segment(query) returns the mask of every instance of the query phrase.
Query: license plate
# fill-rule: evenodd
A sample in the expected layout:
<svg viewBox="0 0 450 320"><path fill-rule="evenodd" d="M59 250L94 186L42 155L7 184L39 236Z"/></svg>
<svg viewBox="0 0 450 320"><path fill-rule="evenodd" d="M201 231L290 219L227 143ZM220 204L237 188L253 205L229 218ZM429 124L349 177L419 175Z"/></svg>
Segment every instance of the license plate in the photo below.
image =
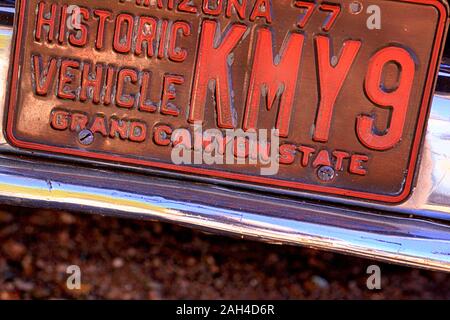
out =
<svg viewBox="0 0 450 320"><path fill-rule="evenodd" d="M392 203L401 202L410 195L445 34L448 13L446 4L432 0L322 1L268 0L89 0L53 1L29 0L19 1L10 78L6 135L10 143L18 148L157 169L274 189L332 195Z"/></svg>

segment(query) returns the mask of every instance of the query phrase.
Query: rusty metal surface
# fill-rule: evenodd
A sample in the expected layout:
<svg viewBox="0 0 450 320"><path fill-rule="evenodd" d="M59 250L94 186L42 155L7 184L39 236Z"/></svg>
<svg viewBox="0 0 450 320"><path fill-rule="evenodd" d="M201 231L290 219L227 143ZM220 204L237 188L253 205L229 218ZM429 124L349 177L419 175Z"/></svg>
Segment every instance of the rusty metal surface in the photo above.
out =
<svg viewBox="0 0 450 320"><path fill-rule="evenodd" d="M88 32L86 44L74 45L81 32L66 30L66 35L76 40L59 39L60 22L56 18L54 38L50 43L46 37L49 27L42 27L41 39L37 41L36 26L39 1L27 1L23 6L23 39L18 43L14 65L20 68L17 89L12 81L7 137L12 144L19 147L159 168L231 180L285 188L289 190L309 191L390 202L402 201L409 195L432 88L433 77L440 48L439 21L445 20L440 2L411 3L402 1L379 1L383 16L383 30L369 30L365 27L367 15L350 13L350 1L339 2L340 14L329 30L323 25L330 13L319 6L315 9L308 23L302 28L297 27L301 10L290 1L272 1L270 15L263 15L264 10L254 8L255 2L251 0L242 20L233 11L229 20L224 12L219 16L182 12L175 10L140 7L131 2L109 2L107 6L112 18L106 22L103 43L100 49L95 49L99 42L94 32ZM156 128L165 125L175 128L189 128L189 120L204 120L204 128L226 128L230 122L237 128L246 127L245 115L254 64L257 38L265 27L273 31L273 51L282 62L286 46L286 31L304 36L303 50L295 90L295 96L290 116L277 116L276 105L268 112L262 102L256 127L270 129L280 120L290 124L285 137L281 137L281 145L294 145L298 150L293 164L281 164L279 173L273 177L260 177L258 166L250 165L175 166L170 159L171 147L158 145L152 136ZM364 81L368 63L378 51L387 46L408 48L415 61L415 74L402 137L393 147L383 151L365 146L356 134L356 117L369 114L376 119L377 135L387 135L391 113L370 101L364 91ZM245 29L238 44L227 60L231 86L226 93L232 96L234 111L229 118L217 112L211 86L205 90L206 99L203 117L201 104L197 103L196 78L198 70L200 39L208 23L218 25L217 33L240 26ZM314 135L320 94L314 42L318 36L329 36L333 47L330 61L341 62L343 42L352 39L359 41L361 46L336 101L328 141ZM114 41L117 17L124 13L134 15L135 31L139 28L139 17L148 16L156 22L154 46L152 57L136 53L136 36L132 38L131 53L119 53L125 39ZM152 72L148 97L157 106L146 105L150 112L139 110L138 101L142 96L134 95L135 104L129 108L117 101L117 74L124 68L134 69L138 77L137 84L128 83L125 90L129 93L139 92L146 70ZM108 95L103 91L97 104L91 90L86 90L86 99L82 98L82 65L93 67L96 63L114 67L109 104L104 102ZM58 112L73 121L74 114L87 116L87 127L98 126L92 144L80 143L80 125L72 129L60 127L52 121ZM128 132L123 139L109 133L113 119L122 119L128 124L137 123L146 125L145 141L136 141ZM159 30L166 24L169 30L177 22L185 22L189 31L176 37L181 48L170 51L170 38L164 50L160 50L161 34ZM55 76L48 92L37 95L36 69L45 70L52 58L56 59ZM86 9L87 30L97 30L99 19L94 18L93 9L104 9L104 2L79 0L74 3ZM169 73L184 83L176 83L176 97L171 101L177 108L170 105L163 107L160 101L164 95L164 81ZM330 157L331 166L338 167L336 159L332 154L337 151L345 152L348 156L332 178L320 179L322 167ZM395 87L404 75L398 68L386 67L384 77L386 87ZM61 65L68 62L72 63L73 82L60 87ZM315 150L309 162L303 167L299 147L309 147ZM54 12L58 18L63 4L71 5L75 2L59 1ZM356 168L351 166L351 157L360 157ZM50 11L50 2L42 2L44 12ZM178 61L184 49L187 55L183 63ZM265 60L262 70L274 63ZM260 17L252 16L252 12L259 12ZM38 64L33 64L33 57L37 57ZM290 92L284 91L281 100Z"/></svg>

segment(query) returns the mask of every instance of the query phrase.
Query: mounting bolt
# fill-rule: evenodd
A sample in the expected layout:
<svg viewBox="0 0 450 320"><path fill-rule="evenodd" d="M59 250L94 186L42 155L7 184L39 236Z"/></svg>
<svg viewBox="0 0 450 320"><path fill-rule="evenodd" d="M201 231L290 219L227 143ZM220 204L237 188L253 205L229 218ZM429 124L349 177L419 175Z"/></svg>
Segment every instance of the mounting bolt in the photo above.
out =
<svg viewBox="0 0 450 320"><path fill-rule="evenodd" d="M319 168L317 174L319 179L326 182L333 180L335 176L335 171L332 167L328 166L323 166Z"/></svg>
<svg viewBox="0 0 450 320"><path fill-rule="evenodd" d="M87 129L84 129L79 132L78 137L79 142L84 145L91 145L94 140L94 135L91 131Z"/></svg>
<svg viewBox="0 0 450 320"><path fill-rule="evenodd" d="M363 5L358 1L353 1L349 6L349 12L352 14L356 15L361 13L363 9Z"/></svg>

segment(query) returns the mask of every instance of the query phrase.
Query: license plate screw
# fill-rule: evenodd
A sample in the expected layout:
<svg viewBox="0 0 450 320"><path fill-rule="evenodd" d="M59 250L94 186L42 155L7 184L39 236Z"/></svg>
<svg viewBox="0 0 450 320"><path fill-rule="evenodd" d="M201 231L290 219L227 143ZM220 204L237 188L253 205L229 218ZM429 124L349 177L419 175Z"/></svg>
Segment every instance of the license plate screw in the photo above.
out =
<svg viewBox="0 0 450 320"><path fill-rule="evenodd" d="M350 3L349 8L350 13L356 15L361 13L363 9L363 5L358 1L352 1L354 2Z"/></svg>
<svg viewBox="0 0 450 320"><path fill-rule="evenodd" d="M78 137L79 142L84 145L90 145L94 141L94 137L93 133L90 130L84 129L79 132Z"/></svg>
<svg viewBox="0 0 450 320"><path fill-rule="evenodd" d="M335 175L335 171L332 167L328 166L323 166L319 168L317 174L319 179L326 182L331 180L334 179Z"/></svg>

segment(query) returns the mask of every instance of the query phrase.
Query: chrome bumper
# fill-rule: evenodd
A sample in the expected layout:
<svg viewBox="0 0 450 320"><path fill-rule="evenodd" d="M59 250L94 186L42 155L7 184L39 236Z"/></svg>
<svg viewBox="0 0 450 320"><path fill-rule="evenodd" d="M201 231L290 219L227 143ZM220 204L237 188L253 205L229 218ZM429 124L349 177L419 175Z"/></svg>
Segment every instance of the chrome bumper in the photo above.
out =
<svg viewBox="0 0 450 320"><path fill-rule="evenodd" d="M283 197L244 189L237 191L230 187L194 182L174 178L162 178L114 169L94 169L90 166L79 166L37 158L19 158L0 132L0 199L5 202L23 205L70 209L144 219L154 219L172 222L217 232L282 244L295 244L432 269L450 271L450 96L436 93L434 99L416 187L411 198L400 206L388 206L322 196L300 198L287 195ZM3 113L12 29L8 26L0 26L0 128L2 133ZM441 73L442 78L448 76L444 67Z"/></svg>

